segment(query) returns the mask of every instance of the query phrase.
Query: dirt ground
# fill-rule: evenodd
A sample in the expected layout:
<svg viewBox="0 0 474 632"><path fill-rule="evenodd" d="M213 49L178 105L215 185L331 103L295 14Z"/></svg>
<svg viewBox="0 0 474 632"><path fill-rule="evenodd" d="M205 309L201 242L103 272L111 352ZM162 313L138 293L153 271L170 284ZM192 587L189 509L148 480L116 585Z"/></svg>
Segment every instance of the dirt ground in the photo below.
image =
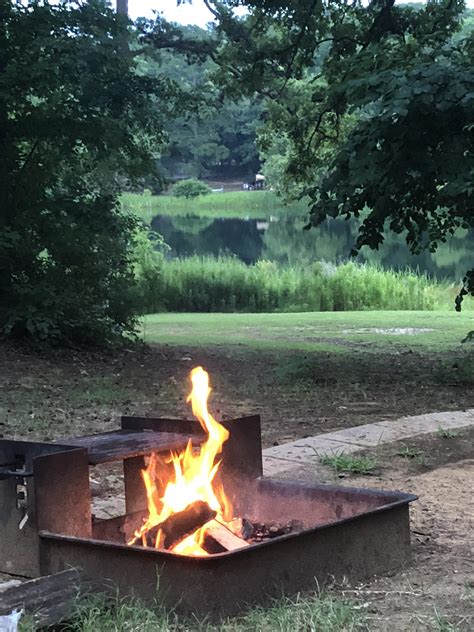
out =
<svg viewBox="0 0 474 632"><path fill-rule="evenodd" d="M185 402L189 389L189 370L200 363L210 372L213 390L209 407L217 418L228 418L257 413L261 415L264 447L347 427L409 415L474 407L474 377L462 370L462 365L449 357L411 352L387 355L353 351L346 354L323 352L309 354L294 352L258 352L238 348L216 347L206 351L168 346L135 348L113 353L87 353L71 351L52 351L38 355L0 343L0 436L44 440L110 430L118 426L120 414L157 415L188 418L191 412Z"/></svg>
<svg viewBox="0 0 474 632"><path fill-rule="evenodd" d="M371 630L411 631L432 630L447 631L474 630L474 429L468 429L449 439L434 434L385 445L366 453L376 457L381 466L376 476L350 477L343 483L352 486L398 489L418 495L419 499L410 506L413 559L409 567L388 576L378 578L345 593L360 598L367 609ZM411 454L420 453L410 457L400 455L407 453L406 447Z"/></svg>

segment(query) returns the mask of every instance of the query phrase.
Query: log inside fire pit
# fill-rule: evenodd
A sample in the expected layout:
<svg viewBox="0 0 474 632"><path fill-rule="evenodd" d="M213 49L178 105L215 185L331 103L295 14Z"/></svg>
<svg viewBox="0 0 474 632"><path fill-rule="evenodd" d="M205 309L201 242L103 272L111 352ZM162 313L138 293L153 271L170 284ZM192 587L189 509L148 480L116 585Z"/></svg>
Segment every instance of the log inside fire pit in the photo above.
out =
<svg viewBox="0 0 474 632"><path fill-rule="evenodd" d="M154 547L158 533L161 530L163 534L163 544L162 548L169 549L211 520L217 515L215 511L210 508L208 504L202 501L197 501L187 506L183 511L171 515L167 519L151 528L146 535L147 545Z"/></svg>
<svg viewBox="0 0 474 632"><path fill-rule="evenodd" d="M215 520L213 520L206 525L205 536L203 546L204 550L209 553L212 554L231 551L239 549L243 547L249 546L249 543L242 537L235 534L225 525Z"/></svg>

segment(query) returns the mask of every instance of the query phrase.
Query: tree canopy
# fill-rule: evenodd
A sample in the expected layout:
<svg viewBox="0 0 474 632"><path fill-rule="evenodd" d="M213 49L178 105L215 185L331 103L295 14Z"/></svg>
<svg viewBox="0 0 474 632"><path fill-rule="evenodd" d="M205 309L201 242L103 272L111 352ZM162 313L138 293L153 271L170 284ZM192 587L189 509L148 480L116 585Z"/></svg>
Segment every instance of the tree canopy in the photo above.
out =
<svg viewBox="0 0 474 632"><path fill-rule="evenodd" d="M151 78L137 73L137 60L129 53L127 23L123 16L117 16L102 1L53 3L34 0L26 5L0 0L0 331L12 335L75 341L107 340L114 334L133 330L135 310L131 304L132 264L129 254L136 219L121 212L117 200L122 178L136 178L153 165L156 148L164 139L163 120L179 108L174 85L166 78Z"/></svg>
<svg viewBox="0 0 474 632"><path fill-rule="evenodd" d="M223 81L229 94L258 92L267 99L267 124L260 141L268 161L275 166L275 155L280 156L276 168L287 191L297 185L296 193L311 195L310 226L317 226L327 217L358 217L365 212L353 252L365 245L377 249L387 229L404 234L413 253L425 248L434 249L459 227L474 227L473 204L474 38L472 29L458 34L466 13L462 0L432 0L421 6L395 4L395 0L373 0L367 4L322 0L291 1L267 0L260 2L229 0L209 4L219 20L218 30L222 43L217 52ZM474 274L471 270L465 278L466 291L474 292ZM238 6L246 6L249 14L237 19L232 11Z"/></svg>
<svg viewBox="0 0 474 632"><path fill-rule="evenodd" d="M171 25L160 19L155 21L138 20L137 30L142 44L147 43L147 56L141 57L140 64L146 73L168 78L179 86L182 101L190 105L181 114L169 119L165 125L168 141L161 151L157 167L157 176L161 179L173 179L185 177L214 178L248 177L258 171L260 163L256 145L256 131L263 108L260 101L255 95L238 97L233 99L224 96L215 77L218 69L217 65L211 58L211 52L216 47L218 39L213 30L202 29L196 26L183 26Z"/></svg>

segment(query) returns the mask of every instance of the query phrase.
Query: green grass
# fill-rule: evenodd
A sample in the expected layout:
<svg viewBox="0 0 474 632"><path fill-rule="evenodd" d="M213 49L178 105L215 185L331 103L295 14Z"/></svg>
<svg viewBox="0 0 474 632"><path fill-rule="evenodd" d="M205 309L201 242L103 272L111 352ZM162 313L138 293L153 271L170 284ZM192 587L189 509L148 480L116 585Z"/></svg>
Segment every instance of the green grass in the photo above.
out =
<svg viewBox="0 0 474 632"><path fill-rule="evenodd" d="M145 292L145 312L165 311L180 312L303 312L312 311L389 310L431 310L451 303L450 287L430 281L427 277L407 271L399 272L388 270L372 265L361 265L351 262L339 265L327 264L322 262L307 266L280 266L273 262L261 261L249 266L237 259L229 257L219 258L194 256L189 258L166 261L161 268L161 274L152 290Z"/></svg>
<svg viewBox="0 0 474 632"><path fill-rule="evenodd" d="M122 207L126 210L134 212L148 224L155 215L183 216L195 215L205 218L223 218L262 219L284 214L292 213L302 215L308 212L308 203L304 200L285 207L281 200L271 191L243 191L239 192L216 193L189 199L174 197L170 195L151 196L132 193L124 193L121 198Z"/></svg>
<svg viewBox="0 0 474 632"><path fill-rule="evenodd" d="M285 632L315 630L319 632L347 632L367 629L365 612L358 602L329 594L277 599L266 608L256 607L239 616L225 619L216 625L208 621L181 617L161 606L153 608L146 607L136 600L117 600L107 603L105 599L99 597L89 600L78 606L74 619L63 627L64 632L140 632L144 631L169 632L273 632L278 631Z"/></svg>
<svg viewBox="0 0 474 632"><path fill-rule="evenodd" d="M412 459L418 458L423 455L423 451L415 447L404 445L397 451L397 455L403 458Z"/></svg>
<svg viewBox="0 0 474 632"><path fill-rule="evenodd" d="M355 456L341 452L337 454L320 454L319 457L321 463L331 467L335 470L336 474L342 473L346 473L368 475L372 474L378 464L375 458L367 456Z"/></svg>
<svg viewBox="0 0 474 632"><path fill-rule="evenodd" d="M440 354L459 351L468 352L470 343L459 343L467 329L472 328L472 316L468 312L372 311L368 312L341 312L258 314L243 313L239 314L183 314L168 313L148 315L143 320L143 337L146 342L193 347L232 346L248 349L266 349L278 351L295 349L311 351L316 350L338 351L346 353L367 352L427 351ZM422 328L426 330L415 335L383 333L395 329L402 331L409 328Z"/></svg>
<svg viewBox="0 0 474 632"><path fill-rule="evenodd" d="M435 632L462 632L462 628L458 624L451 621L445 616L435 610L435 616L431 619L432 630Z"/></svg>
<svg viewBox="0 0 474 632"><path fill-rule="evenodd" d="M96 406L111 405L120 402L130 396L130 393L124 392L123 386L117 384L113 382L113 377L105 376L98 378L88 378L83 380L81 387L71 388L68 392L68 400L71 405L78 406L87 406L92 405Z"/></svg>
<svg viewBox="0 0 474 632"><path fill-rule="evenodd" d="M448 429L442 428L444 427L439 427L437 431L437 435L442 438L448 439L452 439L457 437L461 434L459 433L461 432Z"/></svg>
<svg viewBox="0 0 474 632"><path fill-rule="evenodd" d="M470 357L466 356L460 361L453 358L448 358L439 363L436 373L440 381L448 381L452 383L471 385L474 383L474 354L471 354ZM466 349L474 350L474 341L471 341L464 344Z"/></svg>
<svg viewBox="0 0 474 632"><path fill-rule="evenodd" d="M412 460L417 465L421 467L428 467L430 464L430 458L428 454L422 450L415 447L404 445L398 450L396 454L401 457L407 459Z"/></svg>

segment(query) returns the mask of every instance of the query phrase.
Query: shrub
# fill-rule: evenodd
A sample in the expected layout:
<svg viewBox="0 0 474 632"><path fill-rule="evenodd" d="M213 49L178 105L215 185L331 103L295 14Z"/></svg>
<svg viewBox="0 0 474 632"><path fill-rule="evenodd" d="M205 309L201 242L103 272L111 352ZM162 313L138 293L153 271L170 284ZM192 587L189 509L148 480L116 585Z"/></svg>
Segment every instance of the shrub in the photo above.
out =
<svg viewBox="0 0 474 632"><path fill-rule="evenodd" d="M172 189L172 195L176 197L180 197L191 198L209 194L212 190L208 185L196 179L189 179L178 182L174 185Z"/></svg>
<svg viewBox="0 0 474 632"><path fill-rule="evenodd" d="M2 2L0 12L1 105L0 110L0 335L67 344L105 344L134 333L136 322L133 235L139 220L131 214L121 211L118 201L120 189L127 179L133 187L144 173L155 168L155 149L162 141L164 120L156 112L171 113L179 91L165 87L170 82L138 73L136 57L124 54L128 26L103 0L89 3L65 2Z"/></svg>
<svg viewBox="0 0 474 632"><path fill-rule="evenodd" d="M163 309L162 298L162 274L164 259L164 253L168 247L164 242L162 237L158 233L141 228L137 228L134 234L132 258L133 258L133 269L135 280L135 297L134 304L135 310L139 313L150 313L159 311Z"/></svg>
<svg viewBox="0 0 474 632"><path fill-rule="evenodd" d="M54 229L46 222L42 250L38 253L33 252L19 240L16 255L18 270L12 274L11 297L0 324L0 333L13 337L27 337L31 339L65 344L100 345L111 343L135 331L136 317L133 265L130 254L131 236L137 223L135 218L120 213L111 198L99 197L86 204L68 202L69 213L55 216ZM73 203L82 221L71 222ZM31 226L31 234L35 234L35 226Z"/></svg>

